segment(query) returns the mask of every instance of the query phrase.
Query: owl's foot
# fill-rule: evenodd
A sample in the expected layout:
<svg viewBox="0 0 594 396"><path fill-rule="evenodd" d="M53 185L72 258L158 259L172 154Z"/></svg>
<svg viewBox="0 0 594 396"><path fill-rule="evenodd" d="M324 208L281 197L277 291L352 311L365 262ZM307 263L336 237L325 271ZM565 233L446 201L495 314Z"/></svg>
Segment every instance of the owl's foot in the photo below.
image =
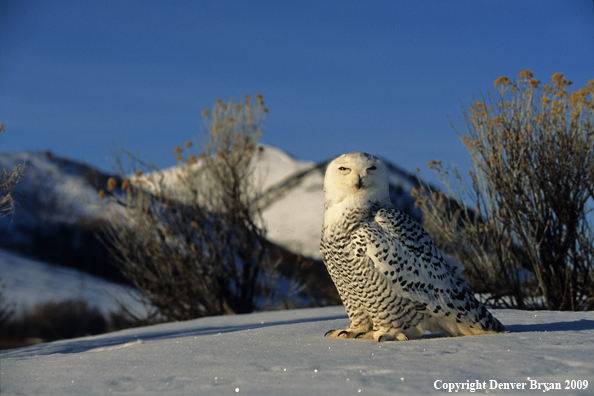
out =
<svg viewBox="0 0 594 396"><path fill-rule="evenodd" d="M409 339L408 338L405 334L401 333L394 335L387 333L382 333L384 334L374 335L374 340L375 338L378 342L393 341L406 341Z"/></svg>
<svg viewBox="0 0 594 396"><path fill-rule="evenodd" d="M362 318L364 319L359 318L354 327L351 321L351 325L345 330L331 330L325 333L325 337L350 339L357 338L361 338L370 332L373 326L371 322L368 317Z"/></svg>
<svg viewBox="0 0 594 396"><path fill-rule="evenodd" d="M391 332L387 333L379 331L375 331L377 332L371 332L365 335L370 338L367 339L372 339L378 341L378 342L393 341L407 341L408 337L404 334L399 332L395 333Z"/></svg>
<svg viewBox="0 0 594 396"><path fill-rule="evenodd" d="M401 333L395 333L393 334L380 331L359 332L355 331L343 330L331 330L325 333L325 337L336 338L353 339L374 340L379 342L392 341L405 341L409 339L405 334Z"/></svg>
<svg viewBox="0 0 594 396"><path fill-rule="evenodd" d="M367 333L359 331L347 330L330 330L324 334L325 337L334 338L341 338L348 339L359 338L363 338Z"/></svg>
<svg viewBox="0 0 594 396"><path fill-rule="evenodd" d="M397 335L392 334L379 331L368 331L370 332L356 334L355 338L366 340L374 340L379 342L392 341L400 341L409 339L405 335L401 333Z"/></svg>
<svg viewBox="0 0 594 396"><path fill-rule="evenodd" d="M334 338L342 338L346 339L353 338L357 338L357 335L363 334L362 333L346 330L330 330L324 334L325 337Z"/></svg>

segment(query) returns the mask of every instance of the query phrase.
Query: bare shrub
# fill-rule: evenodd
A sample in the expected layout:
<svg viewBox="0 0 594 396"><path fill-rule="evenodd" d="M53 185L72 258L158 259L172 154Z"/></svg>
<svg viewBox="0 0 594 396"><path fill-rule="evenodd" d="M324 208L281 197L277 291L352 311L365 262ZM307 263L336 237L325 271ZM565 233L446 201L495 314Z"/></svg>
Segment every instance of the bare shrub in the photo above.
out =
<svg viewBox="0 0 594 396"><path fill-rule="evenodd" d="M517 85L505 76L494 81L497 91L494 98L475 100L471 107L463 113L463 132L457 131L472 158L470 182L466 184L456 168L444 168L440 161L432 161L430 165L446 188L447 194L434 191L426 182L418 193L417 203L423 211L425 228L433 235L440 247L463 263L475 291L485 293L486 299L492 306L522 308L544 308L558 310L594 310L594 236L591 207L594 195L594 80L575 92L569 93L566 88L572 84L559 72L552 76L552 83L539 88L540 84L529 71L521 71Z"/></svg>
<svg viewBox="0 0 594 396"><path fill-rule="evenodd" d="M162 171L127 153L129 167L137 169L134 176L127 179L124 171L120 180L110 180L106 191L101 191L99 195L107 195L121 203L119 207L111 206L109 225L105 228L106 243L119 263L122 272L141 292L145 301L157 310L155 314L167 320L186 320L205 316L251 312L264 297L265 260L267 245L258 205L259 191L252 183L252 161L258 153L257 141L262 132L262 124L267 110L263 105L262 97L258 94L255 101L246 96L243 103L217 101L212 111L204 111L206 131L201 153L192 153L193 144L189 142L174 149L179 166L172 170ZM118 160L121 169L125 168L121 156Z"/></svg>

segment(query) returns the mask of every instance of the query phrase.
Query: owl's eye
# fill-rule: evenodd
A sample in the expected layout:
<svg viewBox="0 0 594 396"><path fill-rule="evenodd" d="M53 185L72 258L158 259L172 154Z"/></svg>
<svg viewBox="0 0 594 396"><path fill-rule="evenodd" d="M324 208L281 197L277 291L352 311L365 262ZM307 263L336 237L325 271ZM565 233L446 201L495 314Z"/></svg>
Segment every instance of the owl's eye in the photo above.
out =
<svg viewBox="0 0 594 396"><path fill-rule="evenodd" d="M350 168L343 167L339 167L338 169L342 171L350 170L348 169Z"/></svg>
<svg viewBox="0 0 594 396"><path fill-rule="evenodd" d="M377 169L376 166L371 166L373 167L368 168L368 170L376 170Z"/></svg>

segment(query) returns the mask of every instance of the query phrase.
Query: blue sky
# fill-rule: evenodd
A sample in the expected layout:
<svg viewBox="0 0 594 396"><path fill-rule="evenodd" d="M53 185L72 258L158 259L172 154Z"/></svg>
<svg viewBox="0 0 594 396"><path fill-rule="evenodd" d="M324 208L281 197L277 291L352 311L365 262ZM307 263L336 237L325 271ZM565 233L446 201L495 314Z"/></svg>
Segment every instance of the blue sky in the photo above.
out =
<svg viewBox="0 0 594 396"><path fill-rule="evenodd" d="M384 157L410 172L418 167L428 176L427 163L434 158L466 168L469 158L451 125L473 96L493 90L493 81L500 76L514 77L523 69L533 70L536 78L548 82L552 73L561 72L579 88L594 78L594 16L592 0L438 1L401 0L395 1L34 1L5 0L0 3L0 119L7 131L0 138L0 151L47 150L109 171L113 163L113 150L121 146L162 167L174 165L173 147L198 138L202 124L201 111L211 107L217 98L240 100L245 95L263 94L269 113L262 142L276 146L303 160L321 161L349 151L364 151Z"/></svg>

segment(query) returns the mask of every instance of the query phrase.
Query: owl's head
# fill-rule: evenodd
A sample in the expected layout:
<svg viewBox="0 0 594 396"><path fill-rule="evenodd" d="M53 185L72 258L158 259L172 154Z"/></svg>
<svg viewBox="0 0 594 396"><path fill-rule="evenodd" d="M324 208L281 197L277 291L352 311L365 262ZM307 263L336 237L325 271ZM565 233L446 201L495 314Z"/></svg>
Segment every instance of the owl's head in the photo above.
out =
<svg viewBox="0 0 594 396"><path fill-rule="evenodd" d="M330 162L325 173L324 186L325 206L329 207L341 202L348 198L354 200L356 205L364 204L368 202L385 204L390 202L386 170L384 163L377 157L361 152L350 152L342 155Z"/></svg>

